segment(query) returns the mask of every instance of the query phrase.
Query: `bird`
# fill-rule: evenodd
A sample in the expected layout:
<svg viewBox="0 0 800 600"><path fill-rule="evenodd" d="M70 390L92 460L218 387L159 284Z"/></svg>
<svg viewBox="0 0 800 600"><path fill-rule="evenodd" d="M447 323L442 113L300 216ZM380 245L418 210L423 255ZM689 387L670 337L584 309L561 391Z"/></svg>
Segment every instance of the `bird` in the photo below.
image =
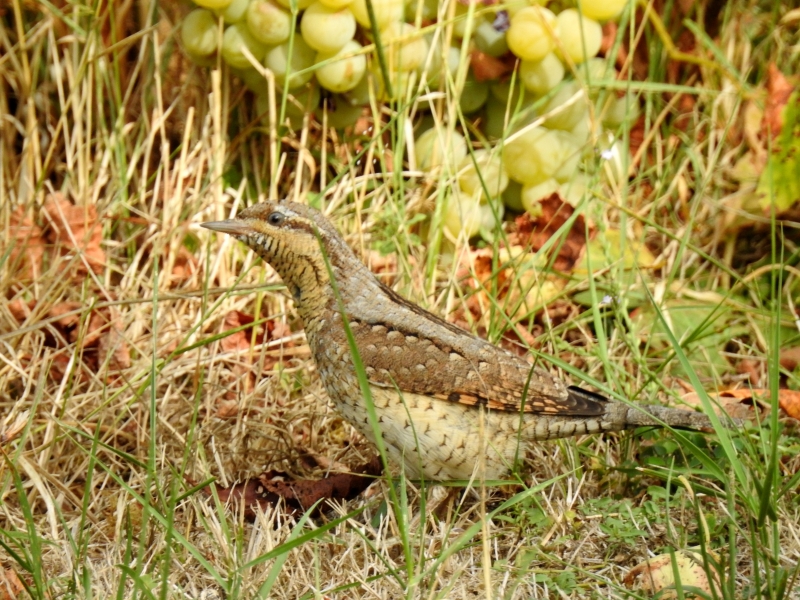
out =
<svg viewBox="0 0 800 600"><path fill-rule="evenodd" d="M278 273L290 293L301 321L322 383L336 410L373 444L379 435L390 461L402 467L407 478L437 482L459 480L499 480L509 475L517 460L537 441L651 426L709 430L712 424L703 413L655 405L635 407L578 387L569 385L524 358L484 340L409 301L378 280L349 247L332 223L320 211L301 203L284 200L265 200L244 209L232 219L202 223L203 228L231 235L249 247ZM367 379L369 394L362 393L357 362ZM373 404L377 428L371 421L368 396Z"/></svg>

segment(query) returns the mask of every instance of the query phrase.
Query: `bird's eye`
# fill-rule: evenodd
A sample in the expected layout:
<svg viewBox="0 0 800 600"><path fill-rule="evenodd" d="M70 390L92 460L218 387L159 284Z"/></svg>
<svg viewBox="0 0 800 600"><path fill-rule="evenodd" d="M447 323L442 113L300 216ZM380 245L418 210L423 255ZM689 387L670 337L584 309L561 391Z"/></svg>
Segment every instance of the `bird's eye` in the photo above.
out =
<svg viewBox="0 0 800 600"><path fill-rule="evenodd" d="M285 219L285 215L280 212L276 211L268 215L267 220L270 225L277 226L281 225Z"/></svg>

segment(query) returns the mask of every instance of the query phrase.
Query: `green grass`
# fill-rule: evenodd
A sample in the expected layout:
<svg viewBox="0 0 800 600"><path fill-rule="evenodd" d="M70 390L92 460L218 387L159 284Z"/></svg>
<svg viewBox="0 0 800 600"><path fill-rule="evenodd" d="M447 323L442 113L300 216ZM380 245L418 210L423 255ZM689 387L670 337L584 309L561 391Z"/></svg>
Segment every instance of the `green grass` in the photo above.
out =
<svg viewBox="0 0 800 600"><path fill-rule="evenodd" d="M769 62L792 74L800 67L784 5L741 0L724 5L714 33L707 32L704 3L685 16L671 3L658 12L671 39L691 31L705 60L673 70L658 24L623 19L617 41L644 37L643 81L598 81L598 102L618 88L634 90L643 109L643 149L620 153L626 164L617 174L598 157L588 161L592 194L576 210L597 228L586 270L560 275L541 258L499 256L508 234L499 230L474 242L490 250L493 262L485 290L473 290L458 278L469 248L465 240L448 240L440 228L453 172L431 181L406 160L428 105L434 128L476 132L472 117L461 114L457 100L467 64L433 97L414 90L392 105L371 104L380 120L356 142L307 120L297 133L261 123L251 96L228 73L193 67L180 53L175 31L185 7L173 4L29 5L14 1L0 13L0 214L8 243L0 246L0 287L6 291L0 310L0 567L17 573L30 598L198 598L216 591L232 598L406 597L411 598L646 598L622 584L629 570L651 556L694 548L721 584L710 598L797 598L800 447L795 423L778 416L778 385L798 388L797 376L779 366L780 349L797 345L797 227L773 212L752 215L741 202L757 186L734 180L734 164L748 147L742 134L745 106L761 104ZM194 227L201 221L225 218L264 195L306 199L325 210L362 255L377 249L396 258L395 290L441 315L458 315L491 341L528 345L535 357L620 401L678 403L686 386L700 393L749 385L734 368L741 359L755 360L763 388L771 389L771 412L742 432L717 427L717 436L665 431L586 437L538 445L517 474L520 486L475 486L450 494L406 480L397 470L360 497L322 515L289 517L277 507L246 523L241 506L226 506L198 490L215 477L223 486L273 467L304 478L326 475L300 459L308 452L352 467L366 461L375 450L328 407L301 335L240 351L224 351L225 316L233 310L300 332L291 303L276 279L243 247ZM48 250L36 277L22 277L15 209L44 226L41 207L53 190L100 214L105 265L101 272L79 277L80 252L57 256ZM536 292L557 280L558 292L533 306L499 295L501 274ZM114 314L120 339L105 334L106 349L90 344L93 314ZM130 354L129 365L115 370L113 352L122 339ZM770 249L750 262L742 250L762 242ZM567 225L550 239L542 254L566 242ZM66 329L53 307L64 308L75 323ZM637 254L646 245L656 266L643 265ZM272 109L285 112L287 100L276 93ZM628 128L619 130L623 150L632 142ZM27 318L11 311L34 300ZM233 417L221 415L222 405L235 405ZM509 132L517 107L509 105ZM709 415L713 397L701 398Z"/></svg>

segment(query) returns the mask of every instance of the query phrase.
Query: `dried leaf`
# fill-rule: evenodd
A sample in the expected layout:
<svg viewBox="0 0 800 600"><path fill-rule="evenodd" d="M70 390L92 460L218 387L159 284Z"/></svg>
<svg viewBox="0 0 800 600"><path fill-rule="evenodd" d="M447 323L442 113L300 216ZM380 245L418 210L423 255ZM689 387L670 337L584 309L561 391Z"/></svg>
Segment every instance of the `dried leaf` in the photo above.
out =
<svg viewBox="0 0 800 600"><path fill-rule="evenodd" d="M63 254L68 255L76 252L81 255L81 260L76 261L75 274L80 275L88 273L87 265L94 273L102 273L106 260L105 254L101 247L102 237L102 228L97 215L96 209L92 204L85 207L75 206L60 193L57 192L48 196L44 205L44 212L48 222L48 239L57 246Z"/></svg>
<svg viewBox="0 0 800 600"><path fill-rule="evenodd" d="M25 588L21 580L13 569L6 569L4 570L0 570L0 600L15 600L23 595L25 591Z"/></svg>
<svg viewBox="0 0 800 600"><path fill-rule="evenodd" d="M709 579L703 564L703 558L699 553L686 550L674 552L675 566L672 562L673 557L669 554L662 554L646 561L633 568L624 579L624 584L629 588L634 588L653 595L657 594L660 600L678 598L675 574L676 569L682 589L695 588L710 595L712 591L712 583ZM715 580L714 587L719 591L719 584Z"/></svg>
<svg viewBox="0 0 800 600"><path fill-rule="evenodd" d="M11 237L10 241L12 249L8 258L8 263L14 270L14 279L25 281L36 279L42 272L42 261L45 250L45 242L42 230L26 215L24 207L20 207L10 215L9 229Z"/></svg>
<svg viewBox="0 0 800 600"><path fill-rule="evenodd" d="M719 415L725 414L735 419L747 420L753 418L756 406L760 406L759 401L753 398L753 390L745 389L738 390L730 390L714 394L708 394L714 408L715 413ZM703 404L697 392L691 392L682 396L681 399L687 405L701 408Z"/></svg>
<svg viewBox="0 0 800 600"><path fill-rule="evenodd" d="M245 517L251 520L255 518L257 510L262 510L275 505L282 499L284 508L290 514L305 511L320 500L324 500L319 506L325 506L329 500L350 500L366 489L383 470L379 457L375 457L371 461L349 473L335 473L321 480L297 480L279 471L270 471L263 474L257 479L249 479L226 488L215 484L218 497L224 502L229 502L234 505L243 504L245 508ZM206 489L207 495L211 491Z"/></svg>
<svg viewBox="0 0 800 600"><path fill-rule="evenodd" d="M763 117L762 126L762 133L766 139L774 137L782 130L784 123L784 110L795 87L778 68L773 62L768 67L766 83L767 93L766 104Z"/></svg>
<svg viewBox="0 0 800 600"><path fill-rule="evenodd" d="M779 359L781 367L789 371L794 371L800 364L800 347L793 347L781 350Z"/></svg>
<svg viewBox="0 0 800 600"><path fill-rule="evenodd" d="M122 331L122 322L121 315L112 307L104 309L93 312L90 318L85 344L94 344L97 348L99 365L107 363L108 373L116 373L131 367L130 351Z"/></svg>
<svg viewBox="0 0 800 600"><path fill-rule="evenodd" d="M470 54L470 62L475 80L479 82L496 80L513 71L515 61L503 60L484 53L474 48Z"/></svg>
<svg viewBox="0 0 800 600"><path fill-rule="evenodd" d="M571 205L563 200L556 192L540 202L541 213L533 219L528 212L515 219L515 224L509 234L510 244L524 247L536 252L542 248L550 239L572 216L575 210ZM578 261L586 244L587 235L585 218L580 214L573 223L568 233L555 246L557 254L553 263L554 270L562 272L570 272ZM589 237L594 236L594 227L589 228Z"/></svg>

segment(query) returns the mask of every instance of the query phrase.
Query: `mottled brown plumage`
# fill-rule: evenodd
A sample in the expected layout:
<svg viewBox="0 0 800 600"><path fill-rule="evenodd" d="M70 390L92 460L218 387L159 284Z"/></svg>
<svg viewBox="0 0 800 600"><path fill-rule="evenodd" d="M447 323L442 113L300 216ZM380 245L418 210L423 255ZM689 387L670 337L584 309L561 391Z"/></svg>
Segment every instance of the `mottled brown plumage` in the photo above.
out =
<svg viewBox="0 0 800 600"><path fill-rule="evenodd" d="M210 229L234 235L275 268L292 294L323 383L337 410L368 438L375 440L356 375L340 308L342 305L369 381L383 440L392 459L405 464L407 475L437 480L502 477L531 441L648 425L667 425L697 429L710 427L707 418L699 413L658 407L632 408L578 388L568 387L544 370L449 323L405 299L379 282L354 254L328 220L317 211L298 203L267 201L244 210L233 220L203 224ZM326 258L335 279L331 283Z"/></svg>

